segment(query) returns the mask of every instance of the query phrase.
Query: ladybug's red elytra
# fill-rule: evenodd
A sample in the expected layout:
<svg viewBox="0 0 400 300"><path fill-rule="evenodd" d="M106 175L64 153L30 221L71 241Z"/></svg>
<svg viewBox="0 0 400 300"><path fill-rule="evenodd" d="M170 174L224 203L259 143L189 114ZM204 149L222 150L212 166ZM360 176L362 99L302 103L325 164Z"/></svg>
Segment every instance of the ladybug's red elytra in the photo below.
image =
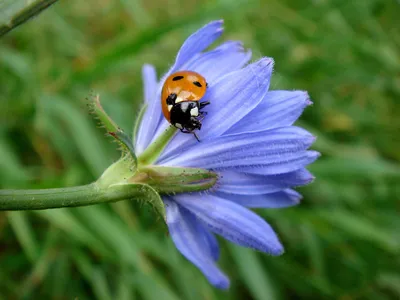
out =
<svg viewBox="0 0 400 300"><path fill-rule="evenodd" d="M199 140L194 130L201 130L201 118L206 114L200 110L211 102L199 102L205 95L208 85L204 77L197 73L192 71L181 71L172 74L167 78L162 88L161 99L162 110L165 117L171 124L185 133L192 133Z"/></svg>

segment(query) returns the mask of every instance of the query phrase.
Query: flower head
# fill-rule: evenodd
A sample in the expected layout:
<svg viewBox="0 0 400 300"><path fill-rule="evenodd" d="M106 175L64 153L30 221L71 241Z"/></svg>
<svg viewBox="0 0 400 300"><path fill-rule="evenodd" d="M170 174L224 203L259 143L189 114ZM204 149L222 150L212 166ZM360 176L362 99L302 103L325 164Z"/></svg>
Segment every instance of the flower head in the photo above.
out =
<svg viewBox="0 0 400 300"><path fill-rule="evenodd" d="M307 93L302 91L268 91L273 68L273 60L266 57L250 64L251 52L244 50L240 42L228 41L210 51L203 52L222 34L222 21L213 21L193 34L184 42L171 69L158 81L153 67L147 64L143 69L146 108L135 141L138 154L142 153L167 130L170 125L161 114L160 95L165 78L174 72L182 70L194 71L205 77L209 85L205 99L211 103L206 110L208 114L203 121L203 128L198 133L200 143L192 135L177 132L152 164L160 166L199 168L206 169L218 174L218 180L212 188L204 192L164 195L163 200L166 206L167 222L170 234L176 246L185 257L198 267L212 284L219 288L228 288L229 280L216 264L219 256L219 248L215 233L234 243L273 255L279 255L284 251L280 241L268 223L248 208L278 208L292 206L300 201L301 195L290 188L310 183L314 178L304 167L314 161L320 154L308 149L315 139L309 132L293 125L305 107L311 103Z"/></svg>

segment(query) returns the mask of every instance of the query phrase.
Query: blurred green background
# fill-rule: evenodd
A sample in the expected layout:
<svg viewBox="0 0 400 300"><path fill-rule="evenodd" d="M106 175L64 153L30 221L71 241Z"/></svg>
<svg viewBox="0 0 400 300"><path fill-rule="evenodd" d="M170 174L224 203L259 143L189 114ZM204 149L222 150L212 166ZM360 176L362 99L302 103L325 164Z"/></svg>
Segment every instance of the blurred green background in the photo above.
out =
<svg viewBox="0 0 400 300"><path fill-rule="evenodd" d="M4 36L0 45L0 182L2 188L46 188L79 185L94 181L107 166L118 158L116 147L87 113L85 99L93 90L101 94L103 106L126 131L130 131L142 97L141 67L144 62L155 64L160 75L171 65L182 42L193 31L211 20L224 18L226 31L222 38L243 40L246 46L253 49L254 57L272 56L276 63L271 89L308 90L315 105L308 108L298 123L319 136L314 148L324 154L310 169L317 178L313 184L298 190L305 196L302 204L291 209L257 211L273 225L285 245L286 253L280 257L271 257L223 242L220 265L231 278L231 290L220 292L208 284L200 272L180 255L161 225L148 207L126 202L82 208L29 212L0 212L0 299L331 299L400 299L400 103L400 3L394 0L248 0L172 0L119 0L59 1L37 17Z"/></svg>

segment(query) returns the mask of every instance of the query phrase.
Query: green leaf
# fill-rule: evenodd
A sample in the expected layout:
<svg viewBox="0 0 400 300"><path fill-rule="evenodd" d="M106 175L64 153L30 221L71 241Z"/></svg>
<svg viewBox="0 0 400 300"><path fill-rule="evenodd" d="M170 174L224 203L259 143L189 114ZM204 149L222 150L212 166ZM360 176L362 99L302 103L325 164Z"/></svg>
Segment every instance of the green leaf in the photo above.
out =
<svg viewBox="0 0 400 300"><path fill-rule="evenodd" d="M0 3L0 37L11 30L38 14L43 10L47 8L58 0L38 0L34 1L18 0L2 0Z"/></svg>
<svg viewBox="0 0 400 300"><path fill-rule="evenodd" d="M101 268L102 267L94 266L86 256L81 253L75 252L73 256L76 265L81 274L90 282L93 291L96 296L96 299L103 300L109 300L113 299L110 291L108 287L106 276Z"/></svg>
<svg viewBox="0 0 400 300"><path fill-rule="evenodd" d="M99 120L101 124L113 138L117 141L121 148L123 155L128 155L130 159L125 159L125 163L129 164L129 168L134 172L137 166L137 158L135 153L133 141L130 138L108 115L103 108L101 104L99 95L92 97L93 98L90 104L92 108L93 113Z"/></svg>
<svg viewBox="0 0 400 300"><path fill-rule="evenodd" d="M0 135L0 173L2 180L1 184L3 185L19 183L24 183L30 179L30 175L23 167L18 157L15 152L11 147L7 140Z"/></svg>
<svg viewBox="0 0 400 300"><path fill-rule="evenodd" d="M380 176L384 176L388 177L391 176L395 178L400 178L400 165L394 163L390 163L384 160L380 159L358 158L359 159L351 158L342 158L334 157L336 158L320 159L309 167L311 171L322 176L345 178L357 179L360 178L374 178Z"/></svg>
<svg viewBox="0 0 400 300"><path fill-rule="evenodd" d="M176 300L180 299L166 284L160 281L156 280L157 279L146 274L140 273L135 276L133 281L135 282L140 293L143 299L148 300L156 300L160 299L167 300Z"/></svg>
<svg viewBox="0 0 400 300"><path fill-rule="evenodd" d="M378 246L388 251L393 252L398 252L400 249L400 241L396 237L396 233L389 230L385 230L384 228L380 228L370 220L342 210L335 209L335 210L324 211L320 211L318 214L322 217L327 220L335 227L337 227L346 232L352 235L357 238L361 238L370 241L374 243Z"/></svg>
<svg viewBox="0 0 400 300"><path fill-rule="evenodd" d="M39 104L39 108L43 110L46 114L51 115L53 122L61 122L66 125L67 128L80 153L88 164L94 176L100 175L107 167L111 160L104 149L102 141L98 138L97 133L89 118L87 117L78 109L68 99L58 95L43 95L40 99Z"/></svg>
<svg viewBox="0 0 400 300"><path fill-rule="evenodd" d="M257 253L250 249L245 248L232 245L229 248L236 264L243 279L247 286L249 291L255 299L261 300L265 299L274 300L278 298L278 292L275 287L275 284L270 276L262 266L262 262L257 255Z"/></svg>
<svg viewBox="0 0 400 300"><path fill-rule="evenodd" d="M143 200L146 204L150 204L159 217L161 217L164 222L166 222L166 215L165 206L163 201L159 194L155 189L148 185L144 184L133 184L134 188L140 187L141 191L143 194ZM138 199L132 199L136 201Z"/></svg>
<svg viewBox="0 0 400 300"><path fill-rule="evenodd" d="M18 240L26 254L29 259L33 262L38 258L39 251L38 250L38 244L34 235L34 233L28 222L27 217L27 212L9 212L7 216L9 221Z"/></svg>

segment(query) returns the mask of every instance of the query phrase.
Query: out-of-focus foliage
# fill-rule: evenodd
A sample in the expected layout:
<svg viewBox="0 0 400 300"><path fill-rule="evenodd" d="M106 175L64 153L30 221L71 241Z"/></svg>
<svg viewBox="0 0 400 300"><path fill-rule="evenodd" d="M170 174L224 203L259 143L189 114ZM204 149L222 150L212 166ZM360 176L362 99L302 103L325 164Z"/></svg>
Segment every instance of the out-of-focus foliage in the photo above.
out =
<svg viewBox="0 0 400 300"><path fill-rule="evenodd" d="M0 213L0 299L132 299L311 299L325 298L348 299L400 299L400 223L399 212L400 188L400 51L400 4L394 0L271 0L257 1L209 0L161 1L119 0L59 1L39 16L4 36L0 45L0 181L1 188L51 188L84 184L94 180L119 155L115 147L87 113L85 99L93 89L101 94L103 106L127 132L131 131L142 99L141 67L144 62L155 64L160 74L171 64L180 45L191 32L206 22L218 18L224 18L227 30L224 39L242 39L258 59L261 55L274 57L276 65L271 89L300 89L308 91L315 104L305 112L300 123L319 137L315 146L324 155L310 168L317 178L313 184L300 190L305 195L302 204L291 209L258 211L277 229L287 251L282 257L269 257L222 241L221 264L233 281L231 289L223 293L208 284L199 271L178 253L160 221L154 221L151 208L127 202L82 208L29 212Z"/></svg>

